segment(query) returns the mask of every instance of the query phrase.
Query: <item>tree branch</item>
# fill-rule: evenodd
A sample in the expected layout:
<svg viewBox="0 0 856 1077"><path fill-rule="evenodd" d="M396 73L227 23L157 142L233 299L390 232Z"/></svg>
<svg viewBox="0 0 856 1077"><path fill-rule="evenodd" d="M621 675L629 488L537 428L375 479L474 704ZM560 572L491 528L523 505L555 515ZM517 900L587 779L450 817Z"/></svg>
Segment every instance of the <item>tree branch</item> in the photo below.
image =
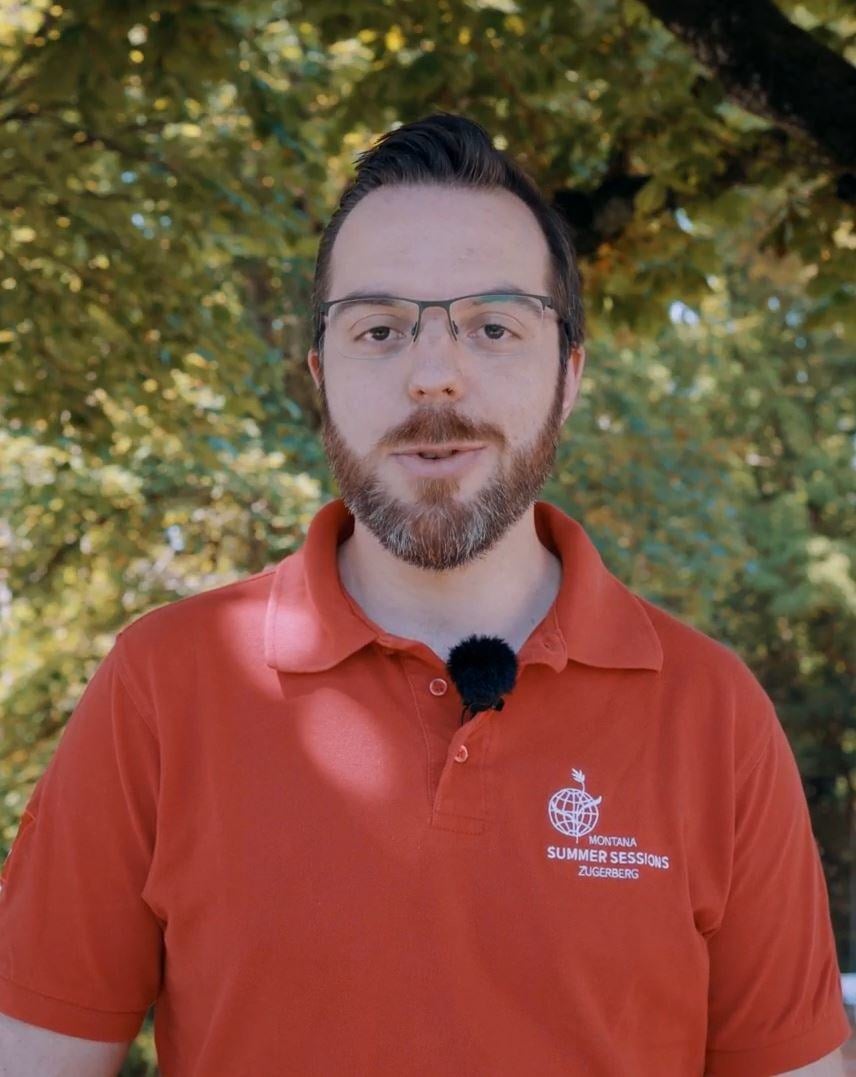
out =
<svg viewBox="0 0 856 1077"><path fill-rule="evenodd" d="M812 139L830 158L848 169L856 164L856 70L843 57L788 20L771 0L718 0L714 5L707 0L643 0L649 10L690 47L699 61L717 75L732 100L749 111Z"/></svg>

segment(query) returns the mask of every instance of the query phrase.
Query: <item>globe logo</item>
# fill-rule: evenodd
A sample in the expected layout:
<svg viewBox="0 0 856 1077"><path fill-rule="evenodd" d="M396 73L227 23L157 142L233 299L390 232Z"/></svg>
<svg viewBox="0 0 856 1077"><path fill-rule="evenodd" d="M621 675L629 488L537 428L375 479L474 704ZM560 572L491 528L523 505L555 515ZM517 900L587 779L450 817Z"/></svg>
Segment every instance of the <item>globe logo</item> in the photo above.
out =
<svg viewBox="0 0 856 1077"><path fill-rule="evenodd" d="M599 815L598 805L602 802L602 797L593 798L585 789L585 776L580 770L572 769L572 777L582 788L565 787L555 792L550 799L548 807L548 816L553 827L564 835L578 839L593 830L598 821Z"/></svg>

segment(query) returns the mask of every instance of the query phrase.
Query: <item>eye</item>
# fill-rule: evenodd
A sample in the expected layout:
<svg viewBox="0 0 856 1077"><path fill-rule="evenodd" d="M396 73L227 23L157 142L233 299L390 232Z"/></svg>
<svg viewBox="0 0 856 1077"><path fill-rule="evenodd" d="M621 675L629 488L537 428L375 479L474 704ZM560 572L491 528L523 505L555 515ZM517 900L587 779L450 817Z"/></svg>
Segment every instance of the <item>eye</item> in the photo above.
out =
<svg viewBox="0 0 856 1077"><path fill-rule="evenodd" d="M400 332L393 327L388 325L376 325L364 330L356 335L355 340L363 340L367 339L371 342L383 343L392 339L394 333Z"/></svg>
<svg viewBox="0 0 856 1077"><path fill-rule="evenodd" d="M465 317L461 318L462 325L466 333L474 342L487 343L509 343L522 337L523 325L512 315L503 311L482 311L478 310Z"/></svg>

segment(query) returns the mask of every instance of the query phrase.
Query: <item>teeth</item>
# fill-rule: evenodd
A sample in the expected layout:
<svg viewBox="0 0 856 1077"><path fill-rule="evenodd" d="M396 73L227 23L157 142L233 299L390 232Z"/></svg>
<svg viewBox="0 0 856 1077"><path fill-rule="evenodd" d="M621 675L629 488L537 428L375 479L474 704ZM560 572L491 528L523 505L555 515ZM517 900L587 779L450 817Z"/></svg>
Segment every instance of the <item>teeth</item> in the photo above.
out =
<svg viewBox="0 0 856 1077"><path fill-rule="evenodd" d="M452 450L448 452L443 454L437 454L419 453L420 457L424 459L444 459L450 456L455 454L458 450Z"/></svg>

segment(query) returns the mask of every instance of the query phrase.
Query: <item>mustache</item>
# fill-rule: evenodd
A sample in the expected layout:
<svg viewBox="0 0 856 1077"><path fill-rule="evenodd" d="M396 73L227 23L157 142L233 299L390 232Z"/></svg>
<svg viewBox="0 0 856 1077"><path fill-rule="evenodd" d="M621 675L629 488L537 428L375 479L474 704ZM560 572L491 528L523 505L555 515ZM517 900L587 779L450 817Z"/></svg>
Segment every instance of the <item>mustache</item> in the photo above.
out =
<svg viewBox="0 0 856 1077"><path fill-rule="evenodd" d="M379 442L379 448L395 449L403 444L424 444L458 442L469 442L502 443L504 439L502 432L493 427L478 427L449 414L439 413L426 418L417 414L411 417L408 421L386 435Z"/></svg>

